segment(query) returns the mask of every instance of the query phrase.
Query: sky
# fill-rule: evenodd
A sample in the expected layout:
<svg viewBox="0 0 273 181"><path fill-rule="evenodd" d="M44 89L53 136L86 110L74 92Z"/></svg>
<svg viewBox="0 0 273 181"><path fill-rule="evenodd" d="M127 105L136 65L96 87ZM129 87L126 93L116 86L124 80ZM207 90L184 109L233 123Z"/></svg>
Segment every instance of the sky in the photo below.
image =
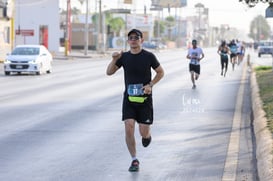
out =
<svg viewBox="0 0 273 181"><path fill-rule="evenodd" d="M231 27L235 27L248 33L251 21L258 15L262 15L265 16L265 10L269 5L266 3L261 3L257 4L254 8L250 8L245 4L242 3L237 0L188 0L187 3L188 3L187 7L183 7L178 13L183 17L195 14L196 12L194 5L198 3L202 3L206 8L209 8L209 22L210 26L218 26L218 27L222 24L227 24ZM124 5L122 0L101 0L102 4L102 9L121 8L128 8L135 9L136 12L143 13L144 5L148 6L147 7L147 13L151 13L155 14L157 13L153 11L149 11L151 3L151 0L133 0L133 5ZM90 11L93 12L97 11L98 3L99 0L89 0ZM85 2L82 7L78 0L71 0L71 5L79 8L85 11ZM272 18L267 18L270 26L273 26L273 22ZM60 0L60 4L65 7L66 0ZM171 14L175 13L175 9L171 9ZM165 9L165 14L168 15L167 9Z"/></svg>
<svg viewBox="0 0 273 181"><path fill-rule="evenodd" d="M218 1L210 0L188 0L188 7L194 7L194 5L200 2L205 5L205 7L209 8L209 22L211 26L218 26L222 24L229 24L230 27L236 27L236 28L244 30L248 32L250 25L251 21L257 16L260 15L265 16L265 10L269 5L266 3L261 3L257 4L254 8L250 8L245 4L242 3L237 0L216 0ZM268 18L268 20L271 24L272 20Z"/></svg>

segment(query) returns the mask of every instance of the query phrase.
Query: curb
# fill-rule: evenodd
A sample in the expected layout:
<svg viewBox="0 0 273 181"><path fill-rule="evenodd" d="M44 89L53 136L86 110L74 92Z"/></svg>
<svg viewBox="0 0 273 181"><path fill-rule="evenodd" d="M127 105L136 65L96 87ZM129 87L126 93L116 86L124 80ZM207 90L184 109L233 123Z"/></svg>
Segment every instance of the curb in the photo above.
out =
<svg viewBox="0 0 273 181"><path fill-rule="evenodd" d="M256 74L252 67L251 80L251 89L252 105L253 113L254 121L253 119L254 132L256 140L256 150L257 168L259 180L264 181L268 181L272 180L273 176L273 157L272 153L273 149L273 143L272 136L270 132L267 128L267 118L265 117L265 113L262 107L262 102L259 93L259 88L257 83Z"/></svg>
<svg viewBox="0 0 273 181"><path fill-rule="evenodd" d="M60 60L64 60L79 59L85 59L100 58L109 57L109 55L107 54L99 54L83 55L75 55L71 54L73 55L66 55L68 56L62 55L57 55L53 56L53 59Z"/></svg>

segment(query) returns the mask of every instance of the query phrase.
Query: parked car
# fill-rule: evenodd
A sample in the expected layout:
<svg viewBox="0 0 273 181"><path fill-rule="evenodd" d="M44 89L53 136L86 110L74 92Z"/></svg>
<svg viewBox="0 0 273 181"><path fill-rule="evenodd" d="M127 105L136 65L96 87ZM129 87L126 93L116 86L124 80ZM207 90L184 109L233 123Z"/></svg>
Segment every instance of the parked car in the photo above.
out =
<svg viewBox="0 0 273 181"><path fill-rule="evenodd" d="M14 72L19 74L24 72L33 73L37 73L35 74L39 75L42 73L51 73L52 67L52 63L53 59L51 54L45 46L41 45L19 45L15 47L11 53L7 55L6 59L4 62L4 69L5 75L9 75Z"/></svg>
<svg viewBox="0 0 273 181"><path fill-rule="evenodd" d="M157 49L157 45L153 42L144 41L142 44L143 49L144 48L151 49Z"/></svg>
<svg viewBox="0 0 273 181"><path fill-rule="evenodd" d="M150 41L149 43L148 41L144 41L142 45L143 48L154 49L163 49L168 47L164 44L160 42Z"/></svg>
<svg viewBox="0 0 273 181"><path fill-rule="evenodd" d="M273 56L273 41L261 41L260 43L259 41L258 50L258 57L262 57L260 56L264 54L269 54Z"/></svg>

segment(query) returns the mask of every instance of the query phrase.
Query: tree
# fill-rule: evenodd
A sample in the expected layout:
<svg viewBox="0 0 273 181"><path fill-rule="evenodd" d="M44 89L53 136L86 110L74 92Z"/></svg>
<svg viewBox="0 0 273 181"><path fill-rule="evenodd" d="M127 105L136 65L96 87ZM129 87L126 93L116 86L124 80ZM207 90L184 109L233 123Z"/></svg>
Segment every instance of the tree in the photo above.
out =
<svg viewBox="0 0 273 181"><path fill-rule="evenodd" d="M106 27L110 26L111 31L115 34L113 35L117 35L119 36L121 30L125 28L125 22L121 17L117 17L113 18L111 13L107 12L106 12L104 16L105 16L105 25ZM93 13L92 20L93 24L97 25L96 24L98 23L99 15L100 14L96 13L94 15Z"/></svg>
<svg viewBox="0 0 273 181"><path fill-rule="evenodd" d="M256 4L261 3L268 3L271 1L269 0L240 0L238 1L246 4L247 4L247 6L251 8L255 6Z"/></svg>
<svg viewBox="0 0 273 181"><path fill-rule="evenodd" d="M81 13L80 9L79 9L75 7L74 6L71 10L71 14L73 15L77 15L81 14ZM67 14L67 10L65 9L61 9L60 14L62 15L66 15Z"/></svg>
<svg viewBox="0 0 273 181"><path fill-rule="evenodd" d="M154 33L155 37L160 37L161 33L163 33L165 31L164 22L163 21L155 20L154 29Z"/></svg>
<svg viewBox="0 0 273 181"><path fill-rule="evenodd" d="M113 30L114 34L116 34L118 36L120 35L120 31L124 28L125 28L125 21L120 17L115 17L117 18L113 18L109 20L110 29Z"/></svg>
<svg viewBox="0 0 273 181"><path fill-rule="evenodd" d="M172 29L175 25L175 18L173 16L169 16L165 18L165 23L168 29L168 39L171 40L171 31Z"/></svg>
<svg viewBox="0 0 273 181"><path fill-rule="evenodd" d="M73 15L77 15L81 14L81 10L75 7L74 6L71 10L71 14Z"/></svg>
<svg viewBox="0 0 273 181"><path fill-rule="evenodd" d="M261 15L257 15L252 21L250 25L250 32L249 37L255 40L256 41L269 39L270 37L270 33L271 33L269 24L268 23L265 18Z"/></svg>

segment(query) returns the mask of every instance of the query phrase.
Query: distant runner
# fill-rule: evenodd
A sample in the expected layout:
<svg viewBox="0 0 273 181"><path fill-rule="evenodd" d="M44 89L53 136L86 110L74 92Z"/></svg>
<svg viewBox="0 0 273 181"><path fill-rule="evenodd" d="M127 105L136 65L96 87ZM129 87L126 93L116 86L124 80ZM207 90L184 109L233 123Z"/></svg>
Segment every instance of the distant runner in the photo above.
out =
<svg viewBox="0 0 273 181"><path fill-rule="evenodd" d="M243 60L245 53L245 47L242 41L241 43L238 39L237 42L237 53L238 63L237 61L238 65L243 61Z"/></svg>
<svg viewBox="0 0 273 181"><path fill-rule="evenodd" d="M193 84L192 89L194 89L196 88L196 84L195 81L199 78L200 72L200 61L204 58L204 54L202 49L198 47L197 46L197 40L192 40L192 47L188 49L188 53L186 57L188 59L190 59L189 68L189 70L191 74L191 78L192 84Z"/></svg>
<svg viewBox="0 0 273 181"><path fill-rule="evenodd" d="M228 67L228 61L230 52L229 48L226 43L226 41L222 41L221 45L218 48L217 52L220 56L221 66L221 74L223 77L223 74L225 78L226 74Z"/></svg>
<svg viewBox="0 0 273 181"><path fill-rule="evenodd" d="M230 49L231 54L230 55L230 61L232 65L232 69L234 70L237 58L237 46L235 40L232 40L228 45Z"/></svg>

